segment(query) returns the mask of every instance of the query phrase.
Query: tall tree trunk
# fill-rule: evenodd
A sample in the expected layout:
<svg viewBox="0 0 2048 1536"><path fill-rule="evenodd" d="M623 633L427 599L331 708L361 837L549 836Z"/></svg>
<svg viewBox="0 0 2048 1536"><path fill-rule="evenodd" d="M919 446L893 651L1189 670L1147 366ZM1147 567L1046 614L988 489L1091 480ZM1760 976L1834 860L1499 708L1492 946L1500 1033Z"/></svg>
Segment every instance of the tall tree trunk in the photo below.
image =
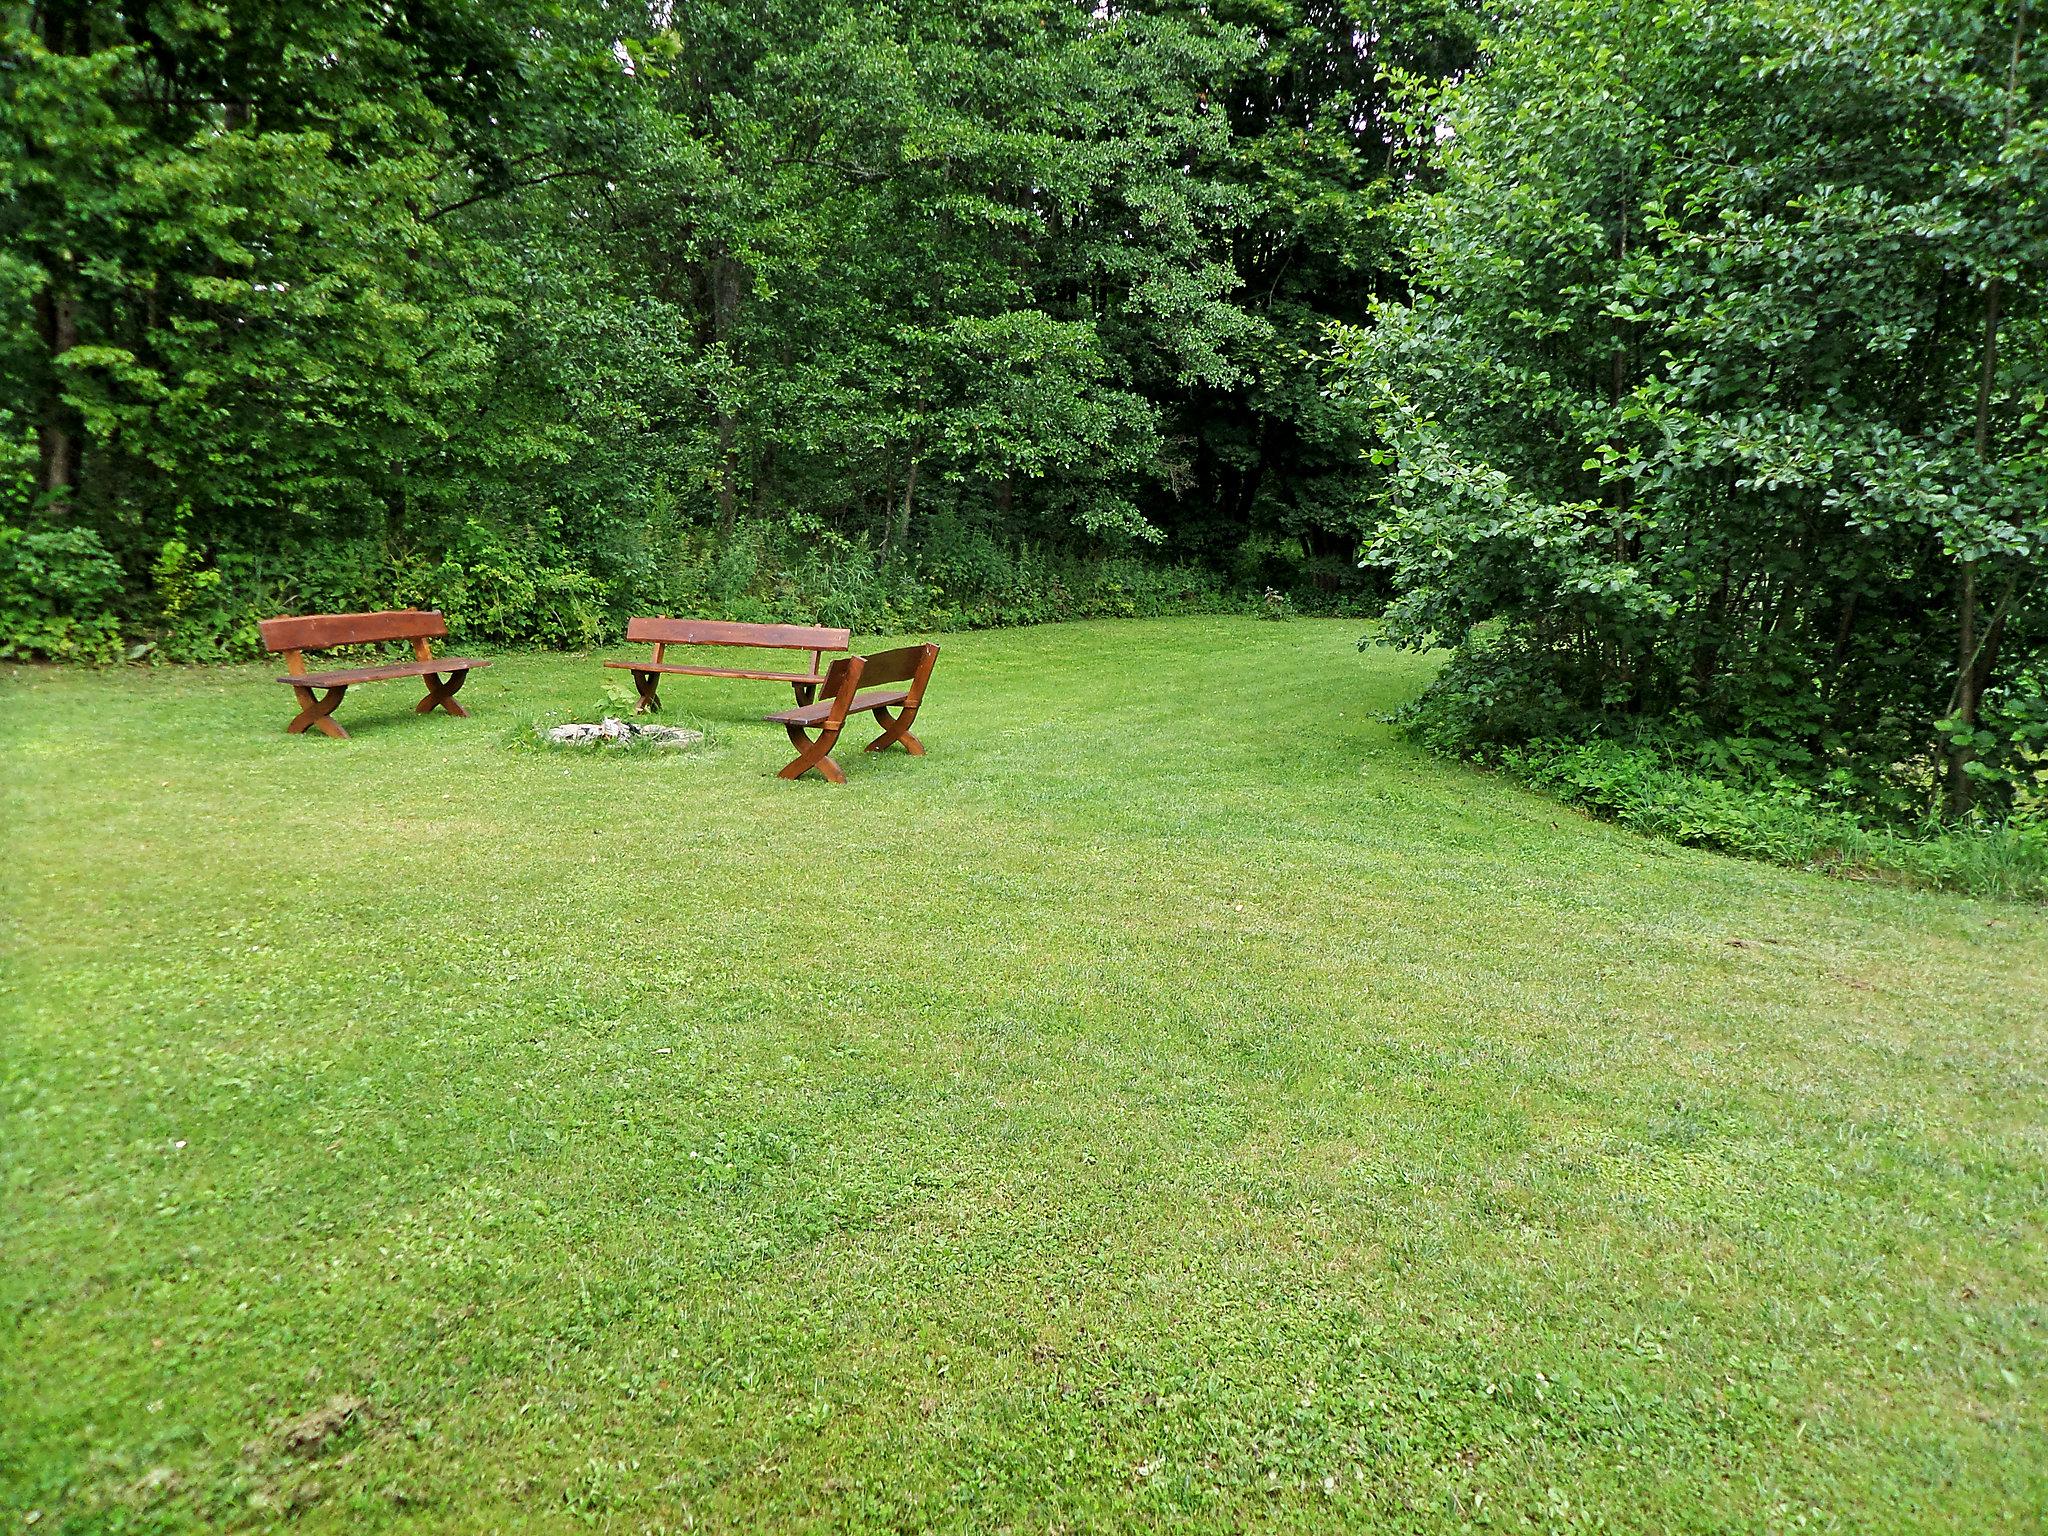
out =
<svg viewBox="0 0 2048 1536"><path fill-rule="evenodd" d="M1830 696L1839 684L1841 669L1848 655L1856 624L1860 602L1860 593L1852 588L1845 596L1839 611L1836 633L1828 665L1830 680L1828 687Z"/></svg>
<svg viewBox="0 0 2048 1536"><path fill-rule="evenodd" d="M882 563L885 567L900 555L907 543L920 465L919 456L921 444L913 442L910 448L910 454L903 493L884 546Z"/></svg>
<svg viewBox="0 0 2048 1536"><path fill-rule="evenodd" d="M1617 318L1614 323L1610 367L1610 403L1612 415L1612 445L1619 456L1625 449L1620 425L1622 404L1630 389L1631 325ZM1626 525L1630 501L1630 485L1618 479L1607 489L1615 518L1611 535L1612 557L1618 564L1628 558L1629 549ZM1624 206L1615 242L1617 287L1629 255L1628 208Z"/></svg>
<svg viewBox="0 0 2048 1536"><path fill-rule="evenodd" d="M1978 696L1975 684L1977 669L1976 613L1977 607L1977 563L1973 558L1962 561L1959 583L1957 638L1958 644L1957 678L1953 696L1955 703L1951 717L1961 728L1975 729ZM1946 812L1951 821L1967 816L1972 800L1968 766L1975 756L1970 744L1959 736L1951 736L1946 791Z"/></svg>
<svg viewBox="0 0 2048 1536"><path fill-rule="evenodd" d="M77 343L77 306L75 298L53 286L37 294L34 300L38 334L44 346L47 373L38 410L39 489L48 496L69 500L77 488L82 450L82 427L74 408L64 399L58 360Z"/></svg>
<svg viewBox="0 0 2048 1536"><path fill-rule="evenodd" d="M739 309L743 269L722 246L715 248L710 260L709 280L713 342L726 346L730 366L732 341ZM729 538L735 525L738 502L739 459L737 449L737 422L728 402L721 400L716 413L720 466L717 496L719 512L719 534L721 542Z"/></svg>
<svg viewBox="0 0 2048 1536"><path fill-rule="evenodd" d="M65 400L58 360L77 343L78 303L74 285L77 276L68 257L45 248L32 254L50 274L47 286L33 296L35 331L42 350L42 380L33 406L38 445L38 490L68 508L78 486L83 450L83 424L76 410ZM83 55L90 52L90 22L80 0L49 0L29 11L32 18L39 15L43 46L53 54ZM30 159L41 158L45 152L33 142L26 147Z"/></svg>
<svg viewBox="0 0 2048 1536"><path fill-rule="evenodd" d="M1978 649L1976 664L1976 693L1980 701L1996 668L2011 605L2018 588L2019 578L2016 574L2008 577L1995 605Z"/></svg>
<svg viewBox="0 0 2048 1536"><path fill-rule="evenodd" d="M1961 561L1957 627L1957 673L1951 718L1956 728L1950 737L1945 807L1950 820L1959 820L1969 813L1975 796L1968 768L1975 754L1968 738L1975 728L1982 694L1989 677L1978 639L1978 560L1968 556ZM1980 466L1987 463L1990 413L1995 389L2003 281L1996 272L1986 281L1979 377L1975 400L1974 451ZM2010 49L2004 107L2004 140L2009 144L2015 121L2019 71L2030 0L2020 0ZM2002 630L2003 602L1997 625Z"/></svg>

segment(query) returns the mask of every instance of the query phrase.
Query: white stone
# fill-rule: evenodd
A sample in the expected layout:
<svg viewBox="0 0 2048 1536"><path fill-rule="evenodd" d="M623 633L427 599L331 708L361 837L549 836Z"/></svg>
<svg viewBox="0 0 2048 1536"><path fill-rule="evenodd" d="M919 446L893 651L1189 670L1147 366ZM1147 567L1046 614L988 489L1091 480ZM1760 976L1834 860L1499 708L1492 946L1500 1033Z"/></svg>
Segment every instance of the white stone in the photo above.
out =
<svg viewBox="0 0 2048 1536"><path fill-rule="evenodd" d="M557 726L546 732L547 739L557 744L576 745L617 744L641 742L668 747L687 747L703 741L703 733L687 728L656 724L641 724L608 716L596 724L574 723Z"/></svg>

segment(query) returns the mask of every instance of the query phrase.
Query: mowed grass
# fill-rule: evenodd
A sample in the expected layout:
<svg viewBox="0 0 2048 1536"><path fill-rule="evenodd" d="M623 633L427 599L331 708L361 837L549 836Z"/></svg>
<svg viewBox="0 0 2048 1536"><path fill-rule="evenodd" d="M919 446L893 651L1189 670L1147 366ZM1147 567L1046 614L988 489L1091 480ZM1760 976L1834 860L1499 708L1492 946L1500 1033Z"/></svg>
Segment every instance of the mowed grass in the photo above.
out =
<svg viewBox="0 0 2048 1536"><path fill-rule="evenodd" d="M1213 619L1080 625L945 637L915 759L842 751L851 784L783 783L772 686L673 679L670 711L712 731L701 751L577 756L520 745L515 726L549 710L588 719L603 682L591 657L513 656L469 684L473 721L413 717L410 683L360 688L341 709L354 741L289 738L273 669L7 672L0 683L7 853L0 1073L0 1530L104 1532L286 1526L296 1531L1067 1530L2040 1531L2048 1501L2048 914L1753 865L1648 842L1416 752L1376 718L1420 687L1429 662L1354 648L1351 624Z"/></svg>

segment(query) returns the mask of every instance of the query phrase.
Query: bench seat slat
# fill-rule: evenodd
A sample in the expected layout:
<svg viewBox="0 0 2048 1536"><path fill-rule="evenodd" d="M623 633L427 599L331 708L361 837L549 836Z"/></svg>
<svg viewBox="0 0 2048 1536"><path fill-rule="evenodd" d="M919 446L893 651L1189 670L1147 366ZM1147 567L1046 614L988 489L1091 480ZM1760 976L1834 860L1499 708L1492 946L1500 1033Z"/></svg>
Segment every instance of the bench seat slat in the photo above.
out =
<svg viewBox="0 0 2048 1536"><path fill-rule="evenodd" d="M383 664L347 669L278 676L274 681L295 686L321 688L351 685L362 682L482 669L492 664L486 660L452 657L423 661Z"/></svg>
<svg viewBox="0 0 2048 1536"><path fill-rule="evenodd" d="M823 682L824 675L816 672L800 673L712 667L665 662L635 661L606 661L604 667L641 672L749 679L815 685Z"/></svg>
<svg viewBox="0 0 2048 1536"><path fill-rule="evenodd" d="M637 617L629 620L626 637L629 642L712 645L807 650L844 651L850 640L850 630L798 625L748 623L659 617Z"/></svg>
<svg viewBox="0 0 2048 1536"><path fill-rule="evenodd" d="M797 707L764 717L768 722L810 726L815 725L830 715L834 701L830 698L811 704ZM902 704L909 696L908 689L885 689L857 693L845 710L849 715Z"/></svg>

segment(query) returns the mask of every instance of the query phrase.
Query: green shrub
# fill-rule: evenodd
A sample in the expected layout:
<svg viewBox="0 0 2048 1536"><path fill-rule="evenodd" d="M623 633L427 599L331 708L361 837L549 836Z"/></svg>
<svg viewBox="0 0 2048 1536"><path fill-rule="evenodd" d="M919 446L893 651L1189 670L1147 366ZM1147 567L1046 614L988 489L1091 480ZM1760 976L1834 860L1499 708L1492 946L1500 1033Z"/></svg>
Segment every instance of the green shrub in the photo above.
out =
<svg viewBox="0 0 2048 1536"><path fill-rule="evenodd" d="M122 655L121 628L114 611L124 585L122 568L93 531L80 527L31 529L0 523L0 657L109 662Z"/></svg>
<svg viewBox="0 0 2048 1536"><path fill-rule="evenodd" d="M1618 742L1545 739L1501 751L1495 760L1504 773L1563 802L1636 831L1693 846L1854 878L1890 878L1979 896L2048 901L2048 820L1946 827L1930 822L1908 830L1872 825L1847 810L1827 805L1806 789L1783 780L1753 787L1670 764L1649 747Z"/></svg>
<svg viewBox="0 0 2048 1536"><path fill-rule="evenodd" d="M118 564L87 530L29 534L13 528L0 552L0 641L10 654L105 660L119 655L123 629L162 661L211 662L259 655L258 621L271 615L417 605L441 609L460 643L586 648L617 638L627 616L650 612L751 621L819 622L869 633L927 632L1200 612L1290 613L1330 611L1327 593L1237 588L1215 571L1135 553L1093 552L1026 541L1005 543L983 528L935 516L917 541L888 559L866 534L846 534L815 515L740 519L728 533L655 515L634 535L582 554L555 522L514 532L472 518L439 532L429 523L407 537L330 537L278 543L279 548L208 551L181 534L146 552L148 585L128 585Z"/></svg>
<svg viewBox="0 0 2048 1536"><path fill-rule="evenodd" d="M151 589L162 618L161 645L181 659L218 659L232 647L233 625L223 597L226 575L217 567L208 567L182 537L164 543L151 567Z"/></svg>
<svg viewBox="0 0 2048 1536"><path fill-rule="evenodd" d="M655 603L668 612L761 621L777 620L825 623L872 633L957 630L1113 617L1139 617L1233 608L1239 602L1214 573L1130 555L1089 555L1025 542L1006 547L986 532L937 519L922 541L888 561L866 536L847 536L815 519L799 515L777 522L741 522L721 543L709 529L685 533Z"/></svg>
<svg viewBox="0 0 2048 1536"><path fill-rule="evenodd" d="M465 524L461 535L415 591L406 593L404 599L442 610L452 631L470 640L498 644L535 643L552 647L585 648L600 641L608 630L606 592L590 573L562 560L536 539L509 541L473 520Z"/></svg>
<svg viewBox="0 0 2048 1536"><path fill-rule="evenodd" d="M1948 827L1930 819L1931 780L1915 785L1894 766L1874 776L1854 745L1821 734L1801 740L1769 734L1714 734L1697 715L1680 712L1649 720L1581 706L1556 657L1509 630L1470 635L1419 698L1394 717L1421 743L1437 753L1497 769L1563 802L1639 832L1693 846L1856 878L1886 877L1985 896L2048 900L2048 708L2025 678L1987 698L1980 738L1980 777L2004 798L1986 792L1970 822Z"/></svg>
<svg viewBox="0 0 2048 1536"><path fill-rule="evenodd" d="M1965 740L1971 754L1965 769L1977 783L1979 807L2000 809L2014 816L2048 819L2048 661L2023 668L1985 695L1974 727L1966 729L1953 719L1942 723L1943 734L1952 741Z"/></svg>
<svg viewBox="0 0 2048 1536"><path fill-rule="evenodd" d="M1494 762L1502 750L1540 738L1584 735L1598 723L1594 717L1575 704L1560 685L1552 659L1518 639L1476 634L1454 652L1421 696L1400 713L1400 720L1421 743L1442 755ZM1360 648L1384 642L1384 630L1359 639Z"/></svg>

